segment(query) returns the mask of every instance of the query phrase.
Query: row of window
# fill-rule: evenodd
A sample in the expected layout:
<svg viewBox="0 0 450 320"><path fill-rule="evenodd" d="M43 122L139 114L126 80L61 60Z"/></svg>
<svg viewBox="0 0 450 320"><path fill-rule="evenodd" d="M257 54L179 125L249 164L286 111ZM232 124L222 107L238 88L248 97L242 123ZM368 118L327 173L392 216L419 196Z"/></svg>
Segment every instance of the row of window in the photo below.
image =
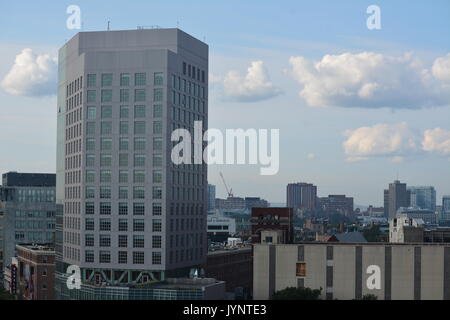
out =
<svg viewBox="0 0 450 320"><path fill-rule="evenodd" d="M133 199L145 199L146 190L144 186L133 186ZM98 195L100 199L111 199L111 186L100 186L99 189ZM85 199L94 199L96 196L96 187L92 186L86 186L85 191ZM162 188L158 186L152 186L152 199L162 199Z"/></svg>
<svg viewBox="0 0 450 320"><path fill-rule="evenodd" d="M194 66L185 62L183 62L182 67L183 76L184 75L186 75L191 78L201 82L205 83L206 79L206 74L204 70L200 70L200 69L198 66L197 68Z"/></svg>
<svg viewBox="0 0 450 320"><path fill-rule="evenodd" d="M137 167L146 166L146 154L133 154L133 165ZM100 154L100 167L108 167L112 166L112 154ZM152 167L162 167L163 155L159 153L152 154ZM96 154L86 154L86 167L95 167L96 163ZM125 153L119 155L119 166L128 166L128 162L129 154ZM122 151L128 150L128 145L129 143L128 138L121 138L119 141L119 149ZM128 175L127 171L120 170L119 175L119 182L123 183L127 183L128 179L124 177Z"/></svg>
<svg viewBox="0 0 450 320"><path fill-rule="evenodd" d="M112 170L100 170L100 183L112 183ZM133 170L133 183L145 183L145 170ZM86 170L86 174L85 181L87 183L96 183L96 170ZM152 175L152 183L162 183L162 170L153 170ZM121 170L119 173L119 183L129 183L128 175L128 171Z"/></svg>
<svg viewBox="0 0 450 320"><path fill-rule="evenodd" d="M104 103L107 102L113 102L113 93L116 92L111 89L103 89L99 91L100 93L100 102ZM147 89L135 89L131 92L134 92L134 96L133 101L136 102L143 102L147 101ZM162 102L164 95L164 90L161 88L154 88L153 91L153 102ZM118 91L119 97L120 102L130 102L130 89L122 89ZM87 96L86 103L97 103L97 90L87 90Z"/></svg>
<svg viewBox="0 0 450 320"><path fill-rule="evenodd" d="M113 125L111 121L102 121L100 124L100 134L105 135L109 135L113 134ZM133 134L138 135L146 135L146 121L134 121L134 126ZM119 134L124 135L130 134L129 126L130 128L129 121L120 121L119 126ZM86 122L86 135L96 135L96 123L91 121ZM153 121L153 127L152 134L162 134L163 126L161 121Z"/></svg>
<svg viewBox="0 0 450 320"><path fill-rule="evenodd" d="M148 84L147 77L147 73L143 72L138 73L134 73L134 86L144 86ZM113 86L114 78L113 73L102 73L101 76L100 83L102 87ZM131 86L131 73L121 73L119 76L119 82L120 86ZM153 86L160 86L164 85L164 76L163 72L154 72L153 75ZM97 74L87 74L87 87L89 88L97 86Z"/></svg>
<svg viewBox="0 0 450 320"><path fill-rule="evenodd" d="M107 202L101 202L99 206L99 213L102 215L110 215L112 212L112 207L111 203ZM132 211L133 215L145 215L145 203L133 203ZM94 202L85 202L85 215L92 215L96 213L96 207ZM118 215L128 215L128 207L129 207L127 202L119 202L118 205ZM152 214L157 216L162 214L162 204L159 202L153 202L152 205Z"/></svg>
<svg viewBox="0 0 450 320"><path fill-rule="evenodd" d="M132 230L134 232L145 232L145 219L133 219L133 223ZM111 218L99 218L99 231L111 231ZM151 232L162 232L162 219L152 219L152 223ZM95 231L95 218L85 218L85 231Z"/></svg>
<svg viewBox="0 0 450 320"><path fill-rule="evenodd" d="M102 119L113 118L113 107L109 105L103 105L100 109L100 116ZM133 114L134 118L146 118L146 105L134 105ZM119 114L120 118L130 118L130 107L127 105L121 105L119 109ZM88 120L92 120L97 118L97 106L87 106L87 116L86 114ZM154 104L153 107L153 118L161 118L163 110L161 104Z"/></svg>
<svg viewBox="0 0 450 320"><path fill-rule="evenodd" d="M132 251L132 264L145 264L145 252L137 251ZM98 263L111 263L111 251L99 251L98 256ZM128 251L118 251L118 258L117 263L122 264L128 264ZM95 263L95 255L94 251L90 250L85 250L85 263ZM152 252L152 265L161 265L161 252Z"/></svg>
<svg viewBox="0 0 450 320"><path fill-rule="evenodd" d="M55 229L55 221L37 220L32 221L28 220L16 220L15 223L15 228L18 229Z"/></svg>
<svg viewBox="0 0 450 320"><path fill-rule="evenodd" d="M132 248L145 248L145 235L132 235ZM100 234L98 237L98 247L111 247L111 235L107 234ZM153 235L150 247L154 249L162 248L162 236L158 235ZM96 245L95 236L94 234L85 234L85 247L93 247ZM118 235L118 247L123 248L127 248L129 244L128 241L128 235ZM119 231L127 231L128 220L121 221L119 219Z"/></svg>
<svg viewBox="0 0 450 320"><path fill-rule="evenodd" d="M141 151L146 150L146 146L147 140L145 137L135 137L133 141L133 146L135 151ZM100 151L112 151L113 142L113 138L104 137L100 137ZM162 151L163 143L163 137L153 137L153 151ZM96 151L96 138L86 138L86 151ZM125 141L127 140L122 140Z"/></svg>

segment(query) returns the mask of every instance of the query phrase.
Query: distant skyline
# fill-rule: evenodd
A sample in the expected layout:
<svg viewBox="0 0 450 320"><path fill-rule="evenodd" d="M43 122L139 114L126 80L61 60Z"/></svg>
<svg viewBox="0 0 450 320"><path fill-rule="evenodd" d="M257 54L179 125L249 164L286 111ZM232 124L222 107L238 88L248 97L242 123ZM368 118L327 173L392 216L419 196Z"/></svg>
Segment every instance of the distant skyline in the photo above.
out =
<svg viewBox="0 0 450 320"><path fill-rule="evenodd" d="M49 1L29 2L19 1L0 3L0 10L3 14L0 24L0 105L1 135L0 172L55 172L56 128L56 74L58 49L79 31L106 30L108 21L112 30L134 29L138 26L178 27L208 44L210 51L209 127L224 130L228 128L280 129L280 170L276 176L261 176L256 165L209 165L208 181L217 186L217 197L227 197L219 172L223 172L228 184L237 196L258 196L272 202L285 203L286 185L293 182L308 182L318 186L318 195L343 194L354 197L356 205L383 206L383 190L397 178L409 186L430 185L436 188L438 206L444 195L450 194L450 6L449 0L422 1L358 1L354 0L332 1L247 1L127 1ZM83 30L66 29L67 8L70 4L80 6ZM381 30L367 30L367 6L377 4L381 10Z"/></svg>

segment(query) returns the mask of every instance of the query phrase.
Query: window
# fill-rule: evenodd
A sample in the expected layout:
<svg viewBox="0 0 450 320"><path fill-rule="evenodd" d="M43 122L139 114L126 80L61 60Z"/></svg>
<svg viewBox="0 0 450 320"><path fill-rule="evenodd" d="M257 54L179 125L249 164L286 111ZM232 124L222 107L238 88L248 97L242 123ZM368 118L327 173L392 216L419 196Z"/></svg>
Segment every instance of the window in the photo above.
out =
<svg viewBox="0 0 450 320"><path fill-rule="evenodd" d="M306 275L306 263L297 263L296 266L296 276L301 277L305 277Z"/></svg>
<svg viewBox="0 0 450 320"><path fill-rule="evenodd" d="M133 264L144 264L144 252L133 252Z"/></svg>
<svg viewBox="0 0 450 320"><path fill-rule="evenodd" d="M85 193L85 198L90 199L95 198L95 187L90 186L86 186Z"/></svg>
<svg viewBox="0 0 450 320"><path fill-rule="evenodd" d="M110 235L106 235L102 234L100 236L99 246L102 247L110 247L111 245L111 239Z"/></svg>
<svg viewBox="0 0 450 320"><path fill-rule="evenodd" d="M129 123L126 121L120 121L120 125L119 132L121 134L128 134L129 130Z"/></svg>
<svg viewBox="0 0 450 320"><path fill-rule="evenodd" d="M134 235L133 238L133 248L144 248L145 243L144 236L142 235Z"/></svg>
<svg viewBox="0 0 450 320"><path fill-rule="evenodd" d="M86 218L85 221L85 230L88 231L94 231L95 227L94 219L92 218Z"/></svg>
<svg viewBox="0 0 450 320"><path fill-rule="evenodd" d="M111 151L112 149L112 139L110 138L101 138L101 147L100 145L101 150L106 151Z"/></svg>
<svg viewBox="0 0 450 320"><path fill-rule="evenodd" d="M134 124L134 134L137 135L141 135L145 134L145 121L135 121Z"/></svg>
<svg viewBox="0 0 450 320"><path fill-rule="evenodd" d="M87 119L96 119L96 107L94 106L88 106L87 109Z"/></svg>
<svg viewBox="0 0 450 320"><path fill-rule="evenodd" d="M120 76L120 86L129 86L130 84L130 74L128 73L122 73Z"/></svg>
<svg viewBox="0 0 450 320"><path fill-rule="evenodd" d="M128 236L126 235L119 235L118 238L118 247L126 248L128 245Z"/></svg>
<svg viewBox="0 0 450 320"><path fill-rule="evenodd" d="M145 86L146 84L146 73L135 73L135 85L138 86Z"/></svg>
<svg viewBox="0 0 450 320"><path fill-rule="evenodd" d="M164 80L163 73L161 72L155 72L154 75L154 85L157 86L162 86L164 81L162 80Z"/></svg>
<svg viewBox="0 0 450 320"><path fill-rule="evenodd" d="M85 176L86 183L95 183L95 170L86 170L86 178Z"/></svg>
<svg viewBox="0 0 450 320"><path fill-rule="evenodd" d="M110 154L101 154L100 157L100 166L103 167L107 167L112 165L112 155Z"/></svg>
<svg viewBox="0 0 450 320"><path fill-rule="evenodd" d="M119 203L119 215L127 215L128 213L128 203Z"/></svg>
<svg viewBox="0 0 450 320"><path fill-rule="evenodd" d="M134 154L134 166L145 166L145 162L146 156L145 154Z"/></svg>
<svg viewBox="0 0 450 320"><path fill-rule="evenodd" d="M94 90L87 90L87 102L90 103L95 103L96 101L96 91Z"/></svg>
<svg viewBox="0 0 450 320"><path fill-rule="evenodd" d="M101 170L100 173L100 182L103 183L110 183L111 181L111 170Z"/></svg>
<svg viewBox="0 0 450 320"><path fill-rule="evenodd" d="M162 220L160 219L153 219L152 224L152 231L155 232L161 232L162 230Z"/></svg>
<svg viewBox="0 0 450 320"><path fill-rule="evenodd" d="M111 187L109 186L101 186L100 189L100 198L103 199L110 199L111 197Z"/></svg>
<svg viewBox="0 0 450 320"><path fill-rule="evenodd" d="M120 186L119 189L119 199L128 199L128 187L126 186Z"/></svg>
<svg viewBox="0 0 450 320"><path fill-rule="evenodd" d="M87 87L95 87L96 85L96 74L88 74L87 77Z"/></svg>
<svg viewBox="0 0 450 320"><path fill-rule="evenodd" d="M119 173L119 183L128 183L128 171L124 170L120 170Z"/></svg>
<svg viewBox="0 0 450 320"><path fill-rule="evenodd" d="M153 92L153 101L158 102L163 101L163 89L161 88L155 88Z"/></svg>
<svg viewBox="0 0 450 320"><path fill-rule="evenodd" d="M161 252L153 252L152 255L152 264L158 265L161 264Z"/></svg>
<svg viewBox="0 0 450 320"><path fill-rule="evenodd" d="M88 263L93 263L94 261L94 251L90 250L86 250L85 253L85 262Z"/></svg>
<svg viewBox="0 0 450 320"><path fill-rule="evenodd" d="M93 234L86 234L85 237L85 246L89 247L93 247L95 244L95 239Z"/></svg>
<svg viewBox="0 0 450 320"><path fill-rule="evenodd" d="M128 255L127 251L119 251L118 254L118 263L121 264L127 264L127 253Z"/></svg>
<svg viewBox="0 0 450 320"><path fill-rule="evenodd" d="M145 181L145 172L142 170L135 170L134 173L134 183L144 183Z"/></svg>
<svg viewBox="0 0 450 320"><path fill-rule="evenodd" d="M155 235L153 236L152 237L152 248L161 248L162 244L161 236Z"/></svg>
<svg viewBox="0 0 450 320"><path fill-rule="evenodd" d="M112 81L113 77L112 73L106 73L102 74L101 83L102 81L102 87L108 86L112 86Z"/></svg>
<svg viewBox="0 0 450 320"><path fill-rule="evenodd" d="M146 138L145 138L139 137L141 138L134 138L134 150L145 150Z"/></svg>
<svg viewBox="0 0 450 320"><path fill-rule="evenodd" d="M138 105L134 106L134 117L137 118L144 118L146 117L145 106L146 105Z"/></svg>
<svg viewBox="0 0 450 320"><path fill-rule="evenodd" d="M135 96L134 101L137 102L142 102L146 101L146 93L145 89L135 89Z"/></svg>
<svg viewBox="0 0 450 320"><path fill-rule="evenodd" d="M183 61L182 67L183 75L186 75L186 66L187 66L185 61L184 63Z"/></svg>
<svg viewBox="0 0 450 320"><path fill-rule="evenodd" d="M133 231L136 232L144 232L145 230L145 226L144 219L134 219L133 222Z"/></svg>
<svg viewBox="0 0 450 320"><path fill-rule="evenodd" d="M144 199L145 195L145 192L144 187L140 186L134 186L133 189L133 198L136 199Z"/></svg>
<svg viewBox="0 0 450 320"><path fill-rule="evenodd" d="M119 166L122 167L127 167L128 165L128 154L124 153L120 153L122 154L119 154Z"/></svg>
<svg viewBox="0 0 450 320"><path fill-rule="evenodd" d="M153 187L152 192L153 199L162 199L162 191L161 187L155 186L157 187Z"/></svg>
<svg viewBox="0 0 450 320"><path fill-rule="evenodd" d="M111 231L111 221L110 219L102 218L103 219L99 219L100 227L100 231Z"/></svg>
<svg viewBox="0 0 450 320"><path fill-rule="evenodd" d="M108 121L109 122L101 122L101 134L104 135L108 135L112 134L112 122Z"/></svg>
<svg viewBox="0 0 450 320"><path fill-rule="evenodd" d="M95 122L87 122L86 125L86 134L89 135L95 135Z"/></svg>
<svg viewBox="0 0 450 320"><path fill-rule="evenodd" d="M129 89L121 89L120 92L120 102L128 102L129 100Z"/></svg>
<svg viewBox="0 0 450 320"><path fill-rule="evenodd" d="M108 89L109 90L101 90L101 102L112 102L112 90Z"/></svg>
<svg viewBox="0 0 450 320"><path fill-rule="evenodd" d="M133 215L144 215L145 213L145 207L144 203L134 203L133 206Z"/></svg>
<svg viewBox="0 0 450 320"><path fill-rule="evenodd" d="M95 138L87 138L86 141L86 151L95 151Z"/></svg>
<svg viewBox="0 0 450 320"><path fill-rule="evenodd" d="M102 106L101 109L101 118L105 119L106 118L112 118L112 106Z"/></svg>
<svg viewBox="0 0 450 320"><path fill-rule="evenodd" d="M162 204L158 202L159 203L153 203L152 208L152 214L155 215L161 215L162 213Z"/></svg>
<svg viewBox="0 0 450 320"><path fill-rule="evenodd" d="M99 262L102 263L110 263L111 259L111 256L109 251L99 251Z"/></svg>
<svg viewBox="0 0 450 320"><path fill-rule="evenodd" d="M119 219L118 224L118 231L128 231L128 220L126 219ZM119 241L119 247L120 245L120 239Z"/></svg>
<svg viewBox="0 0 450 320"><path fill-rule="evenodd" d="M162 154L153 154L153 167L161 167L162 165Z"/></svg>
<svg viewBox="0 0 450 320"><path fill-rule="evenodd" d="M85 214L90 215L95 214L95 207L94 202L86 202L85 205Z"/></svg>
<svg viewBox="0 0 450 320"><path fill-rule="evenodd" d="M162 183L162 171L160 170L153 170L153 183Z"/></svg>
<svg viewBox="0 0 450 320"><path fill-rule="evenodd" d="M101 202L100 205L100 215L111 215L111 203L107 202Z"/></svg>
<svg viewBox="0 0 450 320"><path fill-rule="evenodd" d="M161 118L162 116L162 105L158 104L159 105L154 105L153 108L153 117L156 118Z"/></svg>
<svg viewBox="0 0 450 320"><path fill-rule="evenodd" d="M162 134L162 122L160 121L154 121L153 124L153 133L156 134Z"/></svg>
<svg viewBox="0 0 450 320"><path fill-rule="evenodd" d="M161 151L162 149L162 147L163 141L161 137L154 137L153 140L153 150L156 151Z"/></svg>
<svg viewBox="0 0 450 320"><path fill-rule="evenodd" d="M122 105L124 106L120 106L120 118L128 118L129 116L129 106Z"/></svg>

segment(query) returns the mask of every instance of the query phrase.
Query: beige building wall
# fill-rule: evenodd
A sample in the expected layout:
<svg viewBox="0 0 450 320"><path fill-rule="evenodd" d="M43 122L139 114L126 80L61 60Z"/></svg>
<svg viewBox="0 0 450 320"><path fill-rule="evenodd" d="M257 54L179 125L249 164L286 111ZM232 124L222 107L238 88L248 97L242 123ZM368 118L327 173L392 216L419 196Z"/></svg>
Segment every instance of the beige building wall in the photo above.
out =
<svg viewBox="0 0 450 320"><path fill-rule="evenodd" d="M333 269L334 267L333 282L333 294L334 298L338 298L344 300L350 300L354 298L355 294L355 247L351 246L334 246Z"/></svg>
<svg viewBox="0 0 450 320"><path fill-rule="evenodd" d="M383 246L362 246L362 253L363 257L362 262L362 296L369 294L372 294L377 296L379 300L383 300L385 296L385 247ZM367 283L368 280L373 273L367 273L369 266L373 266L374 264L380 268L381 280L381 289L369 289Z"/></svg>
<svg viewBox="0 0 450 320"><path fill-rule="evenodd" d="M443 247L430 246L423 246L421 254L422 258L421 263L421 299L426 300L443 300L444 285L443 287L442 275L444 274L444 252Z"/></svg>

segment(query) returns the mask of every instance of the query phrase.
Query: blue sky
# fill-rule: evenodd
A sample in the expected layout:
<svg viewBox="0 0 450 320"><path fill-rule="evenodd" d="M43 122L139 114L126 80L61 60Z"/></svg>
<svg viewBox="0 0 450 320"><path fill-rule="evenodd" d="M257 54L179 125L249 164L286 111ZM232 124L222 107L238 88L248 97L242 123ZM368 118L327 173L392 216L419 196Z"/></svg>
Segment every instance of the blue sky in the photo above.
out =
<svg viewBox="0 0 450 320"><path fill-rule="evenodd" d="M450 194L450 155L446 148L446 140L450 131L450 101L445 91L448 86L445 63L437 63L450 52L450 1L422 1L250 1L43 1L0 2L0 59L0 81L6 77L14 64L14 59L26 48L32 49L33 54L55 56L59 47L76 33L66 28L66 7L73 4L80 6L84 31L105 30L109 19L112 30L131 29L141 26L179 27L210 45L210 128L280 128L280 172L275 176L259 176L259 166L210 166L209 181L217 186L218 196L225 197L225 191L218 175L221 170L237 196L261 196L273 202L285 202L285 184L295 181L315 182L320 196L343 193L354 197L357 204L382 205L383 188L398 176L410 185L434 185L438 193L438 203L443 194ZM4 87L0 91L0 116L2 120L0 171L54 171L55 164L56 100L54 96L13 94ZM341 93L330 92L343 86L352 91L355 87L345 79L363 72L361 85L377 83L376 88L391 86L392 90L371 98L349 98ZM245 92L255 99L243 102L237 89L245 80L247 69L256 61L262 61L264 67L255 64L254 71L263 71L263 80L278 90ZM381 30L368 30L366 26L366 8L374 3L381 8ZM327 74L318 72L313 66L327 55L333 56L326 66L333 69ZM381 59L380 66L368 71L359 62L367 63ZM382 145L384 140L395 139L397 135L403 139L401 143ZM226 87L226 79L237 79L237 86ZM425 77L421 69L431 74L425 85L421 82ZM321 90L319 86L332 83L330 89ZM429 138L427 147L422 147L425 135ZM345 72L341 77L334 79L332 74ZM239 77L232 78L229 71L234 71ZM298 95L307 86L310 90ZM363 57L362 52L374 53ZM319 94L321 103L314 99ZM294 61L290 57L303 57Z"/></svg>

